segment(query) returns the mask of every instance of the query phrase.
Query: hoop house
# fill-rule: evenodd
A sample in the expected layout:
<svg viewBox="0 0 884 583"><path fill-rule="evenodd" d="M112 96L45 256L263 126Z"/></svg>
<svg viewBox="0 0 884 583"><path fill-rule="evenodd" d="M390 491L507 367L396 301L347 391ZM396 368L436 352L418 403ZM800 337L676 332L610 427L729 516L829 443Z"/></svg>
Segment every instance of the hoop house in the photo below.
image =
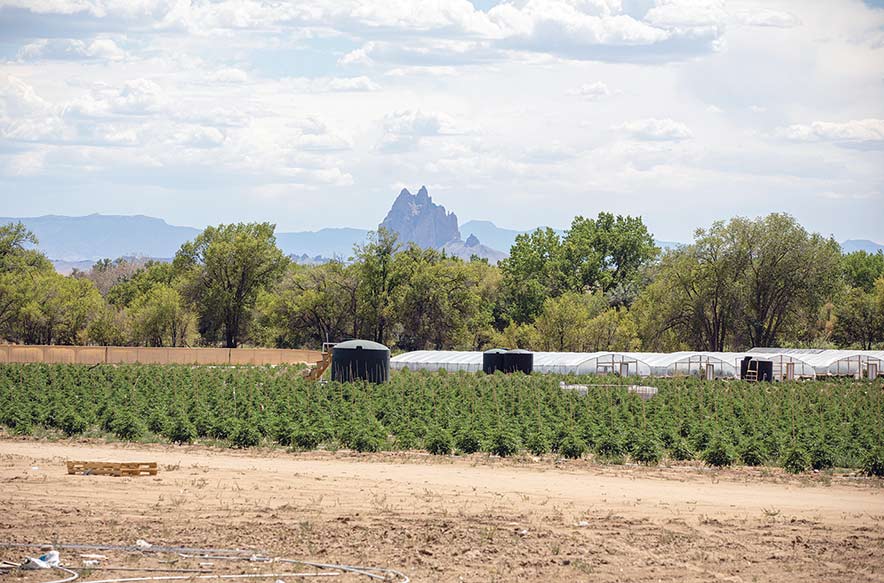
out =
<svg viewBox="0 0 884 583"><path fill-rule="evenodd" d="M433 371L438 370L474 372L482 371L482 352L460 351L416 351L397 355L391 359L391 369L400 370L407 368L411 370L428 370Z"/></svg>

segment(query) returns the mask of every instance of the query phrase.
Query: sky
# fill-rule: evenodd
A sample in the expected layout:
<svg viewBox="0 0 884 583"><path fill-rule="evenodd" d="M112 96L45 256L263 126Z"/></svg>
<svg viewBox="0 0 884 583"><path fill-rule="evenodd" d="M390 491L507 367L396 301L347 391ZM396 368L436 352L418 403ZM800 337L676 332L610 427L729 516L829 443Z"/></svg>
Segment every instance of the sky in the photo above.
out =
<svg viewBox="0 0 884 583"><path fill-rule="evenodd" d="M721 219L788 211L809 229L838 238L884 239L884 1L836 0L516 0L301 0L295 1L219 0L0 0L0 216L144 214L191 226L253 220L273 221L282 232L337 226L376 228L401 188L427 186L435 201L458 213L459 220L488 219L505 228L566 227L575 215L593 216L602 211L641 216L659 240L689 241L695 229Z"/></svg>

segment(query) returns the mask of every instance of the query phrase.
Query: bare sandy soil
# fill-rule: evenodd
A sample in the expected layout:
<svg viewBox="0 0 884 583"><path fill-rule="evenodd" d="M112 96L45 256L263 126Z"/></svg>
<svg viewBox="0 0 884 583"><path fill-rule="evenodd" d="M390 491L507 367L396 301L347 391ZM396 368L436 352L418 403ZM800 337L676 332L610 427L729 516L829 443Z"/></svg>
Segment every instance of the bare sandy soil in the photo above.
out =
<svg viewBox="0 0 884 583"><path fill-rule="evenodd" d="M418 454L289 453L279 450L232 451L200 447L125 445L0 439L0 542L131 544L141 538L157 545L248 548L276 555L333 563L377 565L398 569L417 581L884 581L884 489L880 480L843 475L791 478L773 469L713 471L694 465L652 468L532 459L501 460L482 456L439 458ZM64 460L155 461L160 464L159 476L134 478L66 475ZM0 549L0 559L21 560L22 549ZM86 581L110 576L93 572Z"/></svg>

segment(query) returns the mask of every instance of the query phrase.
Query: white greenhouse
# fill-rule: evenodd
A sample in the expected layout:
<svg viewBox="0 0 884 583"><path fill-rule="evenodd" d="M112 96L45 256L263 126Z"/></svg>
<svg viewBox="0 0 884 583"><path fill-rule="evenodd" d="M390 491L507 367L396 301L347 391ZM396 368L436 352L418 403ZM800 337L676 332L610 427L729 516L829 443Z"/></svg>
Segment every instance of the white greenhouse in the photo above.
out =
<svg viewBox="0 0 884 583"><path fill-rule="evenodd" d="M710 379L739 378L741 361L747 357L772 363L774 380L832 377L876 378L884 373L884 351L868 351L764 348L741 353L735 352L686 352L663 353L629 352L534 352L534 373L579 375L616 374L622 376L655 376L660 377L691 376ZM483 353L466 351L416 351L397 355L391 359L391 367L396 370L437 370L477 372L482 370Z"/></svg>

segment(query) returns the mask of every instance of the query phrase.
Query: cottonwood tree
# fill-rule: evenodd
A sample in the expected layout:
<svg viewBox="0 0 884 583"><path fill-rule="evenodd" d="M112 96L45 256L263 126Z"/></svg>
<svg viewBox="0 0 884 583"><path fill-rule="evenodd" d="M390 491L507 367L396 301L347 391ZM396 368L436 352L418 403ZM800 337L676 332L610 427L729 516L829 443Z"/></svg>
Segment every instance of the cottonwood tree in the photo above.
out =
<svg viewBox="0 0 884 583"><path fill-rule="evenodd" d="M508 258L501 262L509 314L516 323L529 323L539 315L547 298L556 297L568 291L579 293L607 292L619 289L615 296L627 302L636 294L627 291L637 283L640 268L654 259L659 251L640 217L618 216L603 212L595 219L576 216L563 239L549 227L518 236Z"/></svg>
<svg viewBox="0 0 884 583"><path fill-rule="evenodd" d="M339 341L349 337L359 337L360 323L358 316L358 266L347 266L337 260L314 266L291 264L279 285L273 290L261 294L259 301L260 325L264 330L265 342L281 347L296 347L306 345L318 346L327 341Z"/></svg>
<svg viewBox="0 0 884 583"><path fill-rule="evenodd" d="M739 315L740 303L738 283L743 276L747 260L739 244L723 223L715 223L709 230L697 229L694 244L668 252L663 258L655 280L649 287L646 294L635 306L638 319L658 323L646 340L646 344L653 346L658 344L661 336L672 330L691 346L710 351L722 351L734 329Z"/></svg>
<svg viewBox="0 0 884 583"><path fill-rule="evenodd" d="M196 308L200 322L199 326L204 338L212 339L221 336L226 347L235 348L242 342L259 293L276 283L283 273L288 260L276 244L275 225L268 223L240 223L207 228L193 240L182 245L173 262L174 269L185 279L184 295Z"/></svg>
<svg viewBox="0 0 884 583"><path fill-rule="evenodd" d="M776 346L781 334L801 311L815 312L838 288L841 263L840 246L832 239L827 239L816 233L810 234L789 215L776 213L753 221L741 218L731 219L726 228L727 234L736 240L747 261L739 287L742 309L742 331L748 335L748 345L763 347Z"/></svg>
<svg viewBox="0 0 884 583"><path fill-rule="evenodd" d="M607 302L602 294L583 294L569 291L556 298L547 298L544 302L542 310L534 324L539 336L539 345L534 348L550 351L569 351L578 352L586 350L590 343L588 336L590 322L608 308Z"/></svg>
<svg viewBox="0 0 884 583"><path fill-rule="evenodd" d="M359 307L359 316L364 323L364 330L369 339L384 344L388 343L390 335L390 325L393 316L392 309L393 295L398 282L394 276L393 267L394 256L400 248L397 235L383 227L376 232L369 233L366 244L356 246L355 252L359 275L358 303Z"/></svg>
<svg viewBox="0 0 884 583"><path fill-rule="evenodd" d="M754 220L736 218L727 223L717 222L708 230L698 230L693 244L673 251L664 256L655 279L635 305L637 320L645 320L641 327L645 346L659 345L658 339L671 330L692 348L714 351L747 346L774 346L796 321L806 314L815 315L837 288L839 281L840 254L838 244L817 234L809 234L788 215L774 214Z"/></svg>
<svg viewBox="0 0 884 583"><path fill-rule="evenodd" d="M833 334L834 340L843 346L857 346L865 350L871 350L875 344L884 341L884 277L880 277L871 293L861 288L852 288L835 309L836 319Z"/></svg>
<svg viewBox="0 0 884 583"><path fill-rule="evenodd" d="M470 343L468 326L479 310L478 282L472 279L473 272L464 261L445 257L438 251L410 245L406 250L397 254L394 261L393 278L397 283L393 297L393 308L397 332L397 344L406 350L427 349L440 349L466 346Z"/></svg>
<svg viewBox="0 0 884 583"><path fill-rule="evenodd" d="M160 284L153 287L146 293L138 297L129 308L130 327L133 340L136 344L157 347L172 346L187 346L195 328L194 315L186 306L183 298L177 289L169 285Z"/></svg>

